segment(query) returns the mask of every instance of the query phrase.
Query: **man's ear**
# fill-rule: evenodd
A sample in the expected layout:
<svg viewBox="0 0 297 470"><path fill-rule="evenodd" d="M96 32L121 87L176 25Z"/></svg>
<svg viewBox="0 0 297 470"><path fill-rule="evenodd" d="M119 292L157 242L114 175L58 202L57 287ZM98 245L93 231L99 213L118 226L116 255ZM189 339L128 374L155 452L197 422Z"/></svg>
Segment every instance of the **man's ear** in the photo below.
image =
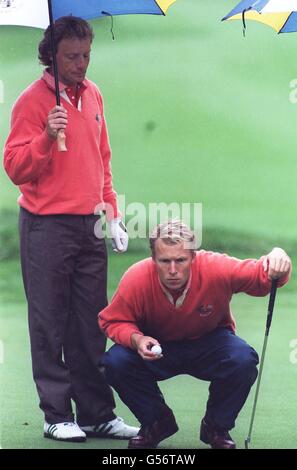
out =
<svg viewBox="0 0 297 470"><path fill-rule="evenodd" d="M196 251L192 251L192 262L194 262L196 255Z"/></svg>

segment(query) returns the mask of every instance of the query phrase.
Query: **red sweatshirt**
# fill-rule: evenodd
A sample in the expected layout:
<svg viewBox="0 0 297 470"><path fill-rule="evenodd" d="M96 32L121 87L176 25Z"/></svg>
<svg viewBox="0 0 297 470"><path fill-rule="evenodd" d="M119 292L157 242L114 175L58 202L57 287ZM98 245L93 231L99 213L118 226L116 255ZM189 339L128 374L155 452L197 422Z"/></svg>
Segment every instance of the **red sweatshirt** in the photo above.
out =
<svg viewBox="0 0 297 470"><path fill-rule="evenodd" d="M95 84L88 80L84 80L85 88L82 95L82 106L80 111L62 97L61 102L68 112L68 123L66 131L66 138L67 152L58 152L57 143L48 136L45 130L49 111L56 105L55 99L53 79L46 71L43 77L35 82L24 91L15 104L12 112L11 131L6 143L4 151L4 168L13 182L20 186L21 194L18 201L20 205L35 214L79 214L84 215L93 214L97 204L102 208L107 202L114 211L113 217L118 217L117 209L116 194L113 190L110 163L111 153L103 110L102 98ZM65 91L66 86L60 84L60 91Z"/></svg>
<svg viewBox="0 0 297 470"><path fill-rule="evenodd" d="M265 296L270 292L271 283L267 277L267 273L263 271L263 257L259 260L248 259L243 261L221 254L202 250L197 252L192 268L190 283L185 290L183 301L175 304L170 302L168 293L161 287L155 264L151 257L135 264L125 273L111 302L99 315L99 325L108 337L117 343L127 347L131 347L131 336L134 332L154 337L160 341L173 341L187 339L196 339L218 327L228 327L235 331L235 321L230 310L230 301L234 293L243 292L255 296ZM285 284L288 280L289 276L278 281L280 286Z"/></svg>

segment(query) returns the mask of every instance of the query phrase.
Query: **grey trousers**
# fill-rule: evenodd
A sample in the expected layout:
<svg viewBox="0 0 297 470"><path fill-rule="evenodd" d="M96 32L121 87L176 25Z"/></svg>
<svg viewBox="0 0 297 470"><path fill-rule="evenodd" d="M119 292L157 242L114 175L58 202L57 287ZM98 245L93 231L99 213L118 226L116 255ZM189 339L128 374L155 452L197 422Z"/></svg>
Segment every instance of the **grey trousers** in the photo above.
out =
<svg viewBox="0 0 297 470"><path fill-rule="evenodd" d="M106 348L106 339L98 326L97 315L107 304L106 286L107 280L107 256L105 240L96 238L94 234L94 226L99 217L92 215L83 216L73 215L35 215L21 208L19 221L21 261L24 286L28 304L29 324L33 373L40 401L40 408L44 411L46 421L51 424L74 420L71 399L76 403L76 421L81 425L99 424L115 417L113 411L115 404L112 392L105 379L101 358Z"/></svg>

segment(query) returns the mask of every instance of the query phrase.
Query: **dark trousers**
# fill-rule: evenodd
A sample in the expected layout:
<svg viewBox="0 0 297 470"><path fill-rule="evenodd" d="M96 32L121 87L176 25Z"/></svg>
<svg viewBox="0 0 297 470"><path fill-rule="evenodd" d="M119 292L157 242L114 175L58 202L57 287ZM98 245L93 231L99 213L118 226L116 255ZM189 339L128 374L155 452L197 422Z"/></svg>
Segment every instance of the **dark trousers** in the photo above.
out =
<svg viewBox="0 0 297 470"><path fill-rule="evenodd" d="M114 417L113 410L115 406L112 392L106 381L101 361L106 345L106 340L99 328L97 320L98 312L107 305L106 287L107 277L107 253L104 239L97 239L94 234L94 226L99 217L94 216L60 215L37 216L21 208L20 215L20 238L22 273L28 305L33 374L40 400L40 408L44 411L46 421L51 424L67 421L73 421L74 417L71 404L71 399L75 400L78 425L96 424Z"/></svg>
<svg viewBox="0 0 297 470"><path fill-rule="evenodd" d="M236 418L244 404L251 388L257 376L258 357L256 352L245 342L226 328L219 328L199 339L175 342L165 342L161 344L164 358L154 361L144 361L135 350L117 345L112 346L104 356L104 362L108 381L118 393L123 402L128 406L142 425L151 425L161 414L165 404L165 400L156 382L181 374L187 374L202 380L210 381L209 394L206 410L206 416L218 426L228 430L234 427ZM187 400L187 393L185 389L185 400Z"/></svg>

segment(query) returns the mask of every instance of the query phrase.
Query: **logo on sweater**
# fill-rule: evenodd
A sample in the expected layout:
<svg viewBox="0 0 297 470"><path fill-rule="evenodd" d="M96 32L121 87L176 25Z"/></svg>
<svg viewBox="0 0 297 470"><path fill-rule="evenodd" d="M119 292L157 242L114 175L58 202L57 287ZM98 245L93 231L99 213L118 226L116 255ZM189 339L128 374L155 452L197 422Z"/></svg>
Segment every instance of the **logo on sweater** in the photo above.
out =
<svg viewBox="0 0 297 470"><path fill-rule="evenodd" d="M9 12L13 10L14 10L20 6L21 0L0 0L0 8L2 13L5 12Z"/></svg>
<svg viewBox="0 0 297 470"><path fill-rule="evenodd" d="M203 305L199 306L197 310L198 312L201 317L206 317L210 316L213 312L213 305L209 304L207 305L201 304Z"/></svg>

